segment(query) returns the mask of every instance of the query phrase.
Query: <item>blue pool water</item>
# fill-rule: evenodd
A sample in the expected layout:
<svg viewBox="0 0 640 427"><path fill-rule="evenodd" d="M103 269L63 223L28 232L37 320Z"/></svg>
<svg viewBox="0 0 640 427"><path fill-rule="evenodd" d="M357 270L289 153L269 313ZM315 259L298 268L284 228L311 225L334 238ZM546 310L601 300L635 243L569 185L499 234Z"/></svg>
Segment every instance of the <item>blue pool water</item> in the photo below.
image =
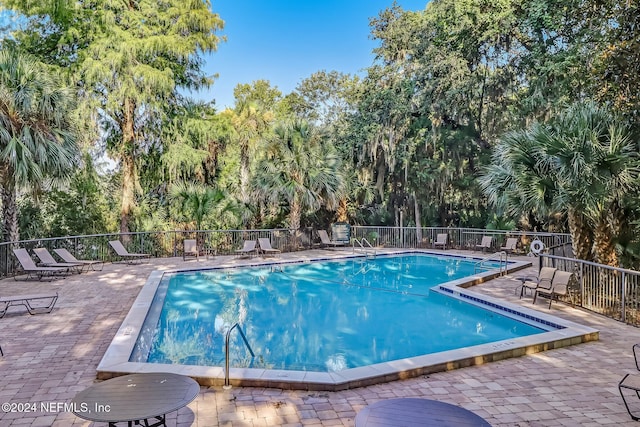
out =
<svg viewBox="0 0 640 427"><path fill-rule="evenodd" d="M539 328L431 290L432 286L474 274L473 262L453 257L411 254L398 256L258 267L165 274L131 360L164 363L211 366L224 366L224 334L235 322L239 323L256 355L251 358L239 335L234 332L231 342L231 366L314 371L334 371L546 332Z"/></svg>

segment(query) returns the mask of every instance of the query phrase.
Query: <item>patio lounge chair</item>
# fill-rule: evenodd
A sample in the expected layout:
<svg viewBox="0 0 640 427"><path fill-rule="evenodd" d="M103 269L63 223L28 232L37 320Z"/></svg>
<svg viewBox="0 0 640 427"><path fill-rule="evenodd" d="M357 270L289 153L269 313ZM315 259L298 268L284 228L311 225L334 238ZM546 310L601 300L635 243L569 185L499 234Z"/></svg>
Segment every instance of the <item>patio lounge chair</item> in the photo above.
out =
<svg viewBox="0 0 640 427"><path fill-rule="evenodd" d="M491 247L492 242L493 238L492 236L483 236L482 239L481 243L476 245L475 246L476 249L481 249L483 253L485 249L490 249Z"/></svg>
<svg viewBox="0 0 640 427"><path fill-rule="evenodd" d="M94 266L99 265L101 271L104 265L104 261L100 260L79 260L65 248L57 248L53 251L59 256L66 262L71 263L76 263L86 267L89 269L95 270Z"/></svg>
<svg viewBox="0 0 640 427"><path fill-rule="evenodd" d="M58 299L58 292L54 293L44 294L22 295L5 297L0 297L0 318L4 317L9 307L19 305L23 305L31 315L42 313L48 313L52 311ZM38 305L32 305L32 303L38 301Z"/></svg>
<svg viewBox="0 0 640 427"><path fill-rule="evenodd" d="M246 256L250 257L253 255L257 255L256 241L254 240L245 240L242 248L235 251L237 256L239 257Z"/></svg>
<svg viewBox="0 0 640 427"><path fill-rule="evenodd" d="M271 246L270 241L268 238L258 238L258 242L260 247L260 249L264 256L271 254L275 255L281 252L279 249L276 249Z"/></svg>
<svg viewBox="0 0 640 427"><path fill-rule="evenodd" d="M319 237L321 241L321 246L325 247L329 246L333 247L340 246L344 246L348 242L344 241L335 241L330 239L326 230L318 230L317 232Z"/></svg>
<svg viewBox="0 0 640 427"><path fill-rule="evenodd" d="M527 290L534 292L539 288L542 289L550 290L551 288L553 277L557 270L556 268L548 267L542 267L539 272L538 277L531 280L527 280L530 278L520 278L523 284L519 287L520 289L520 299L525 294Z"/></svg>
<svg viewBox="0 0 640 427"><path fill-rule="evenodd" d="M109 241L110 246L112 247L118 256L128 263L132 263L136 261L136 260L140 260L145 258L149 258L150 256L149 254L137 253L129 253L119 240L114 241Z"/></svg>
<svg viewBox="0 0 640 427"><path fill-rule="evenodd" d="M36 248L32 250L40 260L42 266L49 267L60 267L67 268L71 271L76 271L74 272L80 273L82 268L82 263L74 263L66 262L60 263L56 261L46 248Z"/></svg>
<svg viewBox="0 0 640 427"><path fill-rule="evenodd" d="M513 253L516 249L518 241L518 238L507 238L506 242L504 246L500 247L500 250L510 253Z"/></svg>
<svg viewBox="0 0 640 427"><path fill-rule="evenodd" d="M16 249L12 249L21 266L23 271L27 273L26 281L35 276L41 280L44 276L51 277L57 274L61 274L68 273L68 268L56 267L47 267L37 266L25 248L18 248ZM13 279L17 280L16 275Z"/></svg>
<svg viewBox="0 0 640 427"><path fill-rule="evenodd" d="M448 238L448 234L437 234L437 236L436 241L433 242L433 246L434 248L442 245L442 249L446 249L447 242Z"/></svg>
<svg viewBox="0 0 640 427"><path fill-rule="evenodd" d="M550 289L544 289L540 287L536 288L533 303L535 304L538 294L549 299L549 309L551 308L551 304L554 299L557 300L559 296L566 296L568 293L568 285L573 273L562 271L556 271L553 277Z"/></svg>
<svg viewBox="0 0 640 427"><path fill-rule="evenodd" d="M199 261L199 252L196 239L185 239L183 242L183 261L187 259L187 257L195 257L197 261L198 259Z"/></svg>
<svg viewBox="0 0 640 427"><path fill-rule="evenodd" d="M629 414L634 421L639 421L640 419L637 412L638 405L631 405L636 409L636 413L632 412L632 407L630 407L625 396L631 394L640 399L640 376L632 374L626 374L623 379L619 382L618 386L619 392L623 400L623 402ZM635 361L636 369L640 372L640 356L639 352L640 348L640 344L634 344L632 348ZM633 393L624 393L623 390L631 391Z"/></svg>

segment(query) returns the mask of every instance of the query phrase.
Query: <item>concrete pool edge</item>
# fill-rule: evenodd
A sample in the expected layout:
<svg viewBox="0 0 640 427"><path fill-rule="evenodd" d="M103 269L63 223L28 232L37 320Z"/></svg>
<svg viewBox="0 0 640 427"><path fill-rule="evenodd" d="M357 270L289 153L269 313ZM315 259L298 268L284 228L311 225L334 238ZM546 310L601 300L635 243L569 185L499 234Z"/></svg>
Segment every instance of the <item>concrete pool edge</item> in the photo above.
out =
<svg viewBox="0 0 640 427"><path fill-rule="evenodd" d="M495 270L443 284L438 287L449 289L456 293L491 302L532 316L538 319L545 319L564 328L531 336L490 343L471 347L387 362L335 372L318 372L237 368L230 368L231 384L237 386L270 387L292 389L335 391L364 386L480 364L567 346L599 339L598 331L533 310L518 306L464 289L464 287L484 282L498 276ZM130 373L147 372L171 372L189 376L206 386L224 385L224 368L216 367L128 362L158 286L165 271L154 271L150 275L98 366L97 379L106 379ZM352 258L351 254L342 254L334 257L317 257L293 262L307 262L333 259ZM446 254L420 250L398 250L385 253L390 254L424 253L451 256ZM291 263L285 260L268 260L263 262L255 262L241 267ZM509 267L510 272L531 266L531 262L513 261ZM239 266L222 264L213 268L239 267ZM201 269L180 269L171 271L192 271Z"/></svg>

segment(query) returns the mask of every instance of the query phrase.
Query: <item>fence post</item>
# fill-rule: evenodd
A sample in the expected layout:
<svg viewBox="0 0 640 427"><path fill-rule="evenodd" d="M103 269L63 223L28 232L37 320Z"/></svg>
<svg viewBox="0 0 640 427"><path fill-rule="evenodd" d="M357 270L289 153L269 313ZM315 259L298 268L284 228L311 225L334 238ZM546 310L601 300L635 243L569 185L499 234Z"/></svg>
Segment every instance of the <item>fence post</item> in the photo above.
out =
<svg viewBox="0 0 640 427"><path fill-rule="evenodd" d="M623 270L622 274L621 295L621 321L626 323L626 297L625 299L626 291L626 274Z"/></svg>
<svg viewBox="0 0 640 427"><path fill-rule="evenodd" d="M585 306L585 302L584 281L584 264L580 262L580 289L581 299L580 306L583 307Z"/></svg>

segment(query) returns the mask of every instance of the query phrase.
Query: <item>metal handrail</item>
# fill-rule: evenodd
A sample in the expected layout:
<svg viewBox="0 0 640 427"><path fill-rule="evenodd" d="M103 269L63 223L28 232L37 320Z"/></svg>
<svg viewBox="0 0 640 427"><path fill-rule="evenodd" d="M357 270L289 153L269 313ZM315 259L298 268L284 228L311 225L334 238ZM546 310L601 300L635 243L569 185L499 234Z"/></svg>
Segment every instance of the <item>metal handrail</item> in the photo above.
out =
<svg viewBox="0 0 640 427"><path fill-rule="evenodd" d="M367 248L365 248L364 243L366 243L368 247L372 249L373 250L373 254L375 257L376 253L375 249L368 240L364 237L363 237L359 240L356 238L353 239L352 248L353 246L353 251L355 254L356 246L355 248L355 243L357 243L365 254L365 255L369 253L368 252Z"/></svg>
<svg viewBox="0 0 640 427"><path fill-rule="evenodd" d="M237 327L238 330L253 359L255 355L244 333L238 323L235 323L227 332L225 338L225 370L224 389L230 389L231 387L229 377L229 341L231 332Z"/></svg>
<svg viewBox="0 0 640 427"><path fill-rule="evenodd" d="M500 275L506 274L507 270L507 261L508 254L504 251L499 251L482 259L474 264L474 273L477 273L478 269L483 268L483 263L492 260L499 259L499 271ZM503 261L504 263L504 270L503 267Z"/></svg>

